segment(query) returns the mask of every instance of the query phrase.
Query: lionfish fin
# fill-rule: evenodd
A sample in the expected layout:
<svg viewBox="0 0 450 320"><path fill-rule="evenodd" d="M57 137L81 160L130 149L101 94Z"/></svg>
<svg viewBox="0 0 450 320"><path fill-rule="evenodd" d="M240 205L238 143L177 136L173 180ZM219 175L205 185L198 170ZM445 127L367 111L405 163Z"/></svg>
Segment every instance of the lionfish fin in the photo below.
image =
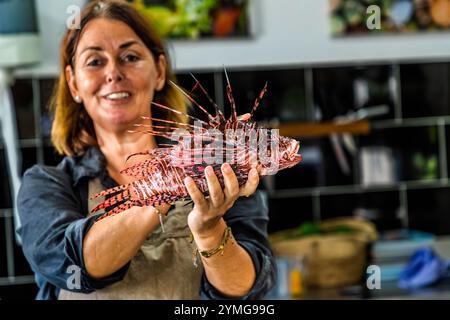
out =
<svg viewBox="0 0 450 320"><path fill-rule="evenodd" d="M203 112L207 115L208 119L209 123L210 122L209 126L212 124L210 123L215 121L213 116L202 106L194 99L188 94L180 87L175 83L173 81L169 80L170 84L174 86L176 88L184 95L188 98L188 100L192 102L195 105Z"/></svg>
<svg viewBox="0 0 450 320"><path fill-rule="evenodd" d="M102 202L95 207L91 210L91 213L94 213L100 210L105 209L118 203L121 203L125 201L129 201L130 196L130 192L128 188L122 192L115 195ZM99 194L93 197L97 198L101 195ZM110 188L109 190L105 190L107 191L111 190ZM114 189L116 188L111 188Z"/></svg>
<svg viewBox="0 0 450 320"><path fill-rule="evenodd" d="M157 157L151 154L152 158L146 160L130 166L120 171L120 173L128 176L137 178L138 179L144 179L156 171L157 164L158 162Z"/></svg>
<svg viewBox="0 0 450 320"><path fill-rule="evenodd" d="M141 116L142 119L147 120L155 121L164 123L173 124L177 126L184 126L189 127L195 129L206 130L205 128L197 126L191 124L178 122L170 120L167 120L156 118L144 116ZM136 124L133 126L152 127L152 125L138 124ZM179 129L178 127L175 129ZM173 127L168 127L171 128Z"/></svg>
<svg viewBox="0 0 450 320"><path fill-rule="evenodd" d="M259 106L262 99L267 91L267 87L268 83L266 82L258 97L256 98L252 109L250 114L250 118L252 118L254 113L257 109Z"/></svg>
<svg viewBox="0 0 450 320"><path fill-rule="evenodd" d="M138 130L127 130L128 133L140 133L149 134L151 135L163 137L167 139L172 140L172 137L165 132L156 131L152 130L142 130L144 131Z"/></svg>
<svg viewBox="0 0 450 320"><path fill-rule="evenodd" d="M156 195L148 199L144 200L127 200L115 208L107 212L99 217L96 221L99 221L105 218L117 215L124 211L129 209L134 206L142 207L145 206L158 206L163 204L172 203L180 199L180 197L176 195L167 195L162 194ZM103 207L96 210L98 206L91 211L95 212L103 208Z"/></svg>
<svg viewBox="0 0 450 320"><path fill-rule="evenodd" d="M225 66L224 67L224 72L226 77L227 85L226 90L227 92L227 96L231 106L231 114L230 119L232 123L235 123L237 120L236 106L235 104L234 97L233 97L231 85L229 79Z"/></svg>
<svg viewBox="0 0 450 320"><path fill-rule="evenodd" d="M152 156L151 150L154 150L152 149L151 149L149 150L148 150L141 152L134 153L130 155L126 158L125 163L126 163L133 157L141 155L148 155ZM121 173L126 170L127 169L123 170L122 169Z"/></svg>
<svg viewBox="0 0 450 320"><path fill-rule="evenodd" d="M121 204L117 207L110 211L100 216L96 221L97 222L105 218L113 216L118 214L122 212L131 208L132 206L132 202L130 201L126 201L125 203Z"/></svg>
<svg viewBox="0 0 450 320"><path fill-rule="evenodd" d="M103 191L99 193L94 195L95 196L90 197L90 200L93 200L99 197L104 196L111 194L113 194L127 189L129 185L130 184L125 184L127 185L123 185L111 188Z"/></svg>
<svg viewBox="0 0 450 320"><path fill-rule="evenodd" d="M152 102L150 103L158 107L169 111L175 113L189 118L195 121L197 121L207 126L208 127L210 127L210 125L204 121L197 118L189 115L180 111L170 108L161 104L154 102ZM185 94L183 90L182 92ZM180 89L181 91L181 88Z"/></svg>
<svg viewBox="0 0 450 320"><path fill-rule="evenodd" d="M215 119L216 122L225 122L226 120L223 113L222 112L218 106L210 96L206 90L202 85L199 80L197 80L195 76L191 73L190 72L191 77L196 81L196 83L191 91L192 92L194 91L196 87L199 87L200 89L212 105L214 106L216 114L215 118L219 117L220 118L219 120Z"/></svg>

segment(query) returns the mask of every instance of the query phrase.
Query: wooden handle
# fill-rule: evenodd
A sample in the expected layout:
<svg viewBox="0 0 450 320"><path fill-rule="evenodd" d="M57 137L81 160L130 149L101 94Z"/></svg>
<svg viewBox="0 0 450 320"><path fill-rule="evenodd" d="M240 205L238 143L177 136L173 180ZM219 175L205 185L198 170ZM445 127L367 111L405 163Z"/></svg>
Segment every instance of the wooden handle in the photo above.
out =
<svg viewBox="0 0 450 320"><path fill-rule="evenodd" d="M365 135L370 133L370 125L369 121L365 120L361 120L344 124L340 124L333 122L311 123L288 123L280 124L278 127L280 135L284 136L295 137L315 137L328 136L334 133L340 133L361 134Z"/></svg>

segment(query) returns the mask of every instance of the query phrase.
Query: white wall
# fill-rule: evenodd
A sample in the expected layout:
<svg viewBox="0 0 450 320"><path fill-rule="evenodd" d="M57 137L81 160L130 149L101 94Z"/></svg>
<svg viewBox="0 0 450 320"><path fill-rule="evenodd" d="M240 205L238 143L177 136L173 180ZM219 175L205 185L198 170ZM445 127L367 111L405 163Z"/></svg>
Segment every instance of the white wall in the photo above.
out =
<svg viewBox="0 0 450 320"><path fill-rule="evenodd" d="M77 5L82 7L86 0L35 0L36 7L38 18L38 22L42 43L41 53L42 57L42 62L39 66L19 71L18 74L26 76L30 74L36 74L39 76L53 76L57 74L59 62L59 44L66 27L66 22L70 15L67 12L67 8L71 5ZM35 50L35 48L30 48L30 50Z"/></svg>
<svg viewBox="0 0 450 320"><path fill-rule="evenodd" d="M244 42L195 43L175 45L177 56L177 67L191 69L198 66L209 67L219 67L223 64L230 66L294 64L343 63L354 61L437 59L450 59L450 32L444 33L405 35L391 35L345 38L331 38L329 30L328 7L328 0L257 0L259 5L261 28L261 33L254 41Z"/></svg>
<svg viewBox="0 0 450 320"><path fill-rule="evenodd" d="M230 68L274 65L339 63L403 60L450 60L450 32L446 33L403 35L381 35L365 37L343 38L332 38L329 33L328 0L253 0L256 29L255 38L248 40L175 41L170 46L175 67L179 70L220 69L224 65ZM25 73L56 74L58 66L58 47L68 16L65 9L72 4L82 4L85 0L36 0L44 46L44 61L41 66Z"/></svg>

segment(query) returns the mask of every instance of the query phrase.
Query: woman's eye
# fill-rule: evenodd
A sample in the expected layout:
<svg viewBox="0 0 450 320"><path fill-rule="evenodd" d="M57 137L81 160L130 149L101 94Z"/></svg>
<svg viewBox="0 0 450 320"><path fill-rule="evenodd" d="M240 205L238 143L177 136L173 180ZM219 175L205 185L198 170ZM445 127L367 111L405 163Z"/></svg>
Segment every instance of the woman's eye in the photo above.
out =
<svg viewBox="0 0 450 320"><path fill-rule="evenodd" d="M135 62L139 60L140 58L138 56L131 54L126 55L123 59L126 62Z"/></svg>
<svg viewBox="0 0 450 320"><path fill-rule="evenodd" d="M99 66L101 63L100 59L93 59L89 61L87 65L91 67Z"/></svg>

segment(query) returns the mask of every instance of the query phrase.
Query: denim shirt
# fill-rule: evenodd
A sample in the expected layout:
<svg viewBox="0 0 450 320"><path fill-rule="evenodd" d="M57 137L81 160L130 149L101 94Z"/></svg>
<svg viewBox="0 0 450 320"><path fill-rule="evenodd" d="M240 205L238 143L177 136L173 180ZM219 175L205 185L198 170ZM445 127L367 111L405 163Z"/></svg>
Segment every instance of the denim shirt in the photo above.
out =
<svg viewBox="0 0 450 320"><path fill-rule="evenodd" d="M65 157L57 167L36 165L25 172L18 196L18 209L22 225L17 231L22 238L23 252L34 273L39 290L36 299L45 300L57 299L61 287L67 289L67 284L73 274L73 266L79 268L81 289L76 292L89 293L122 280L128 269L130 262L108 277L97 279L90 276L86 270L83 257L83 239L98 216L95 215L88 217L88 180L98 177L105 189L118 185L107 173L105 157L97 147L91 147L81 157ZM256 273L256 279L252 289L240 299L261 299L275 286L276 276L276 263L267 238L268 207L261 191L258 191L248 198L239 198L234 205L224 216L225 221L232 228L234 237L252 258ZM201 299L227 299L211 285L203 273L200 288Z"/></svg>

